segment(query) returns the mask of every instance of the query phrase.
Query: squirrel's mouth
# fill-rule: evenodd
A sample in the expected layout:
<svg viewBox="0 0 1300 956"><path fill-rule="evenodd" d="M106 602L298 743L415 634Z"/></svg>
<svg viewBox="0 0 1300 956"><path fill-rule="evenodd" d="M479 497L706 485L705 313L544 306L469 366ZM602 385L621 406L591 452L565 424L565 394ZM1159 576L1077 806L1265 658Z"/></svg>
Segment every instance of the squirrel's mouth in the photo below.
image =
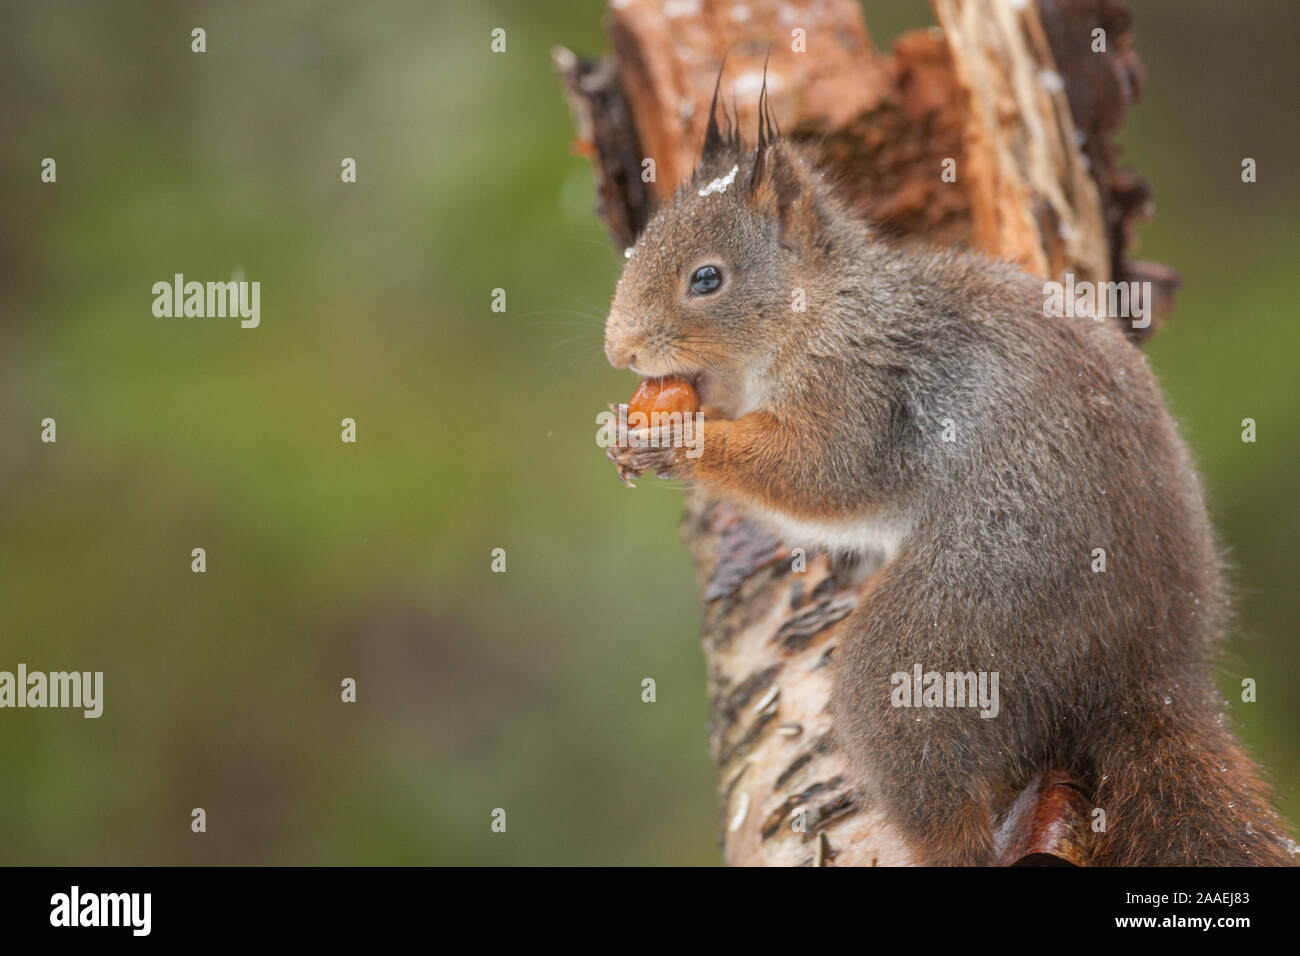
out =
<svg viewBox="0 0 1300 956"><path fill-rule="evenodd" d="M665 378L674 378L689 383L694 390L701 408L711 406L714 414L724 418L735 417L737 406L737 398L727 377L717 370L691 369L676 368L654 375L646 375L634 367L632 369L648 379L661 380Z"/></svg>

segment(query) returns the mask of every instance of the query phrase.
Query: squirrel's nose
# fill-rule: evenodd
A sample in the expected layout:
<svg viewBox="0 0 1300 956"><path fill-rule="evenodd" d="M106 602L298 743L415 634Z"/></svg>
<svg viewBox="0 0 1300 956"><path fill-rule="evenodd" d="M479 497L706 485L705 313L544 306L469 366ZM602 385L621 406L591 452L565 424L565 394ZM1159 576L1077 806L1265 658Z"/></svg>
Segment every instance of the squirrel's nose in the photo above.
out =
<svg viewBox="0 0 1300 956"><path fill-rule="evenodd" d="M613 341L605 341L605 353L609 362L614 368L621 369L626 368L636 360L636 353L629 346L624 343Z"/></svg>

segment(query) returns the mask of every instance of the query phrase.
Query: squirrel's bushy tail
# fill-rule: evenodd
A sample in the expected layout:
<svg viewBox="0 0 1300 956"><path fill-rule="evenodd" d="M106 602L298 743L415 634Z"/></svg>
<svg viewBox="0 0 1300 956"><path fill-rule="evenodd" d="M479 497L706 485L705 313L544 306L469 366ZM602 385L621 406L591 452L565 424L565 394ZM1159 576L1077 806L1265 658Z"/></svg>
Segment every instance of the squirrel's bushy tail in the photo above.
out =
<svg viewBox="0 0 1300 956"><path fill-rule="evenodd" d="M1222 724L1222 716L1208 709L1174 714L1173 706L1156 706L1128 712L1111 734L1102 734L1094 751L1098 785L1097 807L1105 811L1105 831L1092 833L1091 856L1097 866L1175 866L1296 865L1296 847L1270 803L1270 791L1258 768Z"/></svg>

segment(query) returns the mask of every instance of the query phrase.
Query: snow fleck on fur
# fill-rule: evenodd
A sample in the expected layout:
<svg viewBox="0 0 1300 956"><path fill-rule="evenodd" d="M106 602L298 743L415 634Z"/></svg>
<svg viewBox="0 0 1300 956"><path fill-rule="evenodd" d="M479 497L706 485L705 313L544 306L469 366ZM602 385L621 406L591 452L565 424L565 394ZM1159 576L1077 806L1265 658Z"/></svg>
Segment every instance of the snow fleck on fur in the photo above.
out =
<svg viewBox="0 0 1300 956"><path fill-rule="evenodd" d="M704 197L716 193L723 193L733 183L738 171L738 165L734 165L726 176L715 179L699 191L699 196Z"/></svg>

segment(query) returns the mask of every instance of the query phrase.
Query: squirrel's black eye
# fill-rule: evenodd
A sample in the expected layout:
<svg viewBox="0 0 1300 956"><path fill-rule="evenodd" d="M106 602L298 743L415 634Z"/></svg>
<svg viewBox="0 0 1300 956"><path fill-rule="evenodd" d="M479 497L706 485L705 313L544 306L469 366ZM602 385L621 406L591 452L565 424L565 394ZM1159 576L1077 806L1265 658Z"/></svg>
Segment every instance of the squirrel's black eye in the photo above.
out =
<svg viewBox="0 0 1300 956"><path fill-rule="evenodd" d="M722 283L722 273L719 267L707 265L696 270L692 275L690 281L690 292L695 295L707 295L717 290Z"/></svg>

